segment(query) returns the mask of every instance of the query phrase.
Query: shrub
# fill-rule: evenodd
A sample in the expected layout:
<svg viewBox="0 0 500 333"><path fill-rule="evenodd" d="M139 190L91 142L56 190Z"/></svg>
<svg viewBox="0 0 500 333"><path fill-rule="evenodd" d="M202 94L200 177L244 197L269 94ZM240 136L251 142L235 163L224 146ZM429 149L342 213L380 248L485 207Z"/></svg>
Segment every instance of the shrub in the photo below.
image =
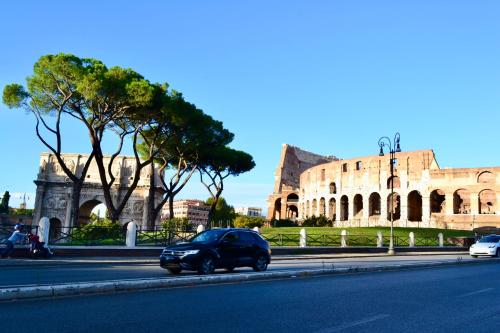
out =
<svg viewBox="0 0 500 333"><path fill-rule="evenodd" d="M272 219L270 223L271 227L296 227L298 226L297 222L294 221L289 219L284 219L280 220Z"/></svg>
<svg viewBox="0 0 500 333"><path fill-rule="evenodd" d="M95 223L88 224L74 230L72 237L74 239L83 240L87 241L92 240L115 239L122 238L125 234L124 230L121 224L107 219L102 220L94 222Z"/></svg>
<svg viewBox="0 0 500 333"><path fill-rule="evenodd" d="M193 226L189 221L187 218L171 218L173 219L166 220L161 223L161 225L164 230L177 231L192 231L193 227Z"/></svg>
<svg viewBox="0 0 500 333"><path fill-rule="evenodd" d="M317 217L313 215L313 216L303 221L302 226L307 227L319 227L332 226L332 221L331 221L324 216L321 216Z"/></svg>
<svg viewBox="0 0 500 333"><path fill-rule="evenodd" d="M259 227L259 228L263 226L265 222L265 219L261 217L256 217L240 215L236 217L234 221L235 227L242 228L250 228Z"/></svg>

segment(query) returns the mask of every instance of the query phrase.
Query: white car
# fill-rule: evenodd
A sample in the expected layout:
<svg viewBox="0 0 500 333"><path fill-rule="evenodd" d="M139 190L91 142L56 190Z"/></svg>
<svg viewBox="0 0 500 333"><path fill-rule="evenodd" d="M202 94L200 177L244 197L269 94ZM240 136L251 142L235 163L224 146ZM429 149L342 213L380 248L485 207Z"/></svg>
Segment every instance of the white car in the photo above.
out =
<svg viewBox="0 0 500 333"><path fill-rule="evenodd" d="M475 258L479 256L490 256L495 257L493 256L500 257L500 235L489 235L483 237L477 241L470 247L469 252L471 256Z"/></svg>

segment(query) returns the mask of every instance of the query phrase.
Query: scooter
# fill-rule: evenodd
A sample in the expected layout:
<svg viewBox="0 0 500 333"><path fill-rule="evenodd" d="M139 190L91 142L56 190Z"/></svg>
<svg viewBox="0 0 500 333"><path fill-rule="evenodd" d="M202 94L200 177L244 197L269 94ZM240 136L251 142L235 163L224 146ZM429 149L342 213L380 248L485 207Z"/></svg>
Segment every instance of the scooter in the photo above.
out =
<svg viewBox="0 0 500 333"><path fill-rule="evenodd" d="M41 242L38 236L30 233L29 235L28 233L28 238L30 243L30 247L29 250L31 258L35 259L40 258L48 258L53 255L54 255L53 251L51 251L49 247L45 245L45 242Z"/></svg>

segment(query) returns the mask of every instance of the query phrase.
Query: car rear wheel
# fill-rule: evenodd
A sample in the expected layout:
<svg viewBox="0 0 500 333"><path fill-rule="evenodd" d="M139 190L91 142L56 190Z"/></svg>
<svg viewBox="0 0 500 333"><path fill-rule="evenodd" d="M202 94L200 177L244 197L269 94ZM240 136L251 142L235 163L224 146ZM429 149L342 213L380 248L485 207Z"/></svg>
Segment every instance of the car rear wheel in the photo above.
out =
<svg viewBox="0 0 500 333"><path fill-rule="evenodd" d="M255 263L252 268L253 268L253 270L258 272L267 270L268 263L267 258L263 255L259 255L256 260Z"/></svg>
<svg viewBox="0 0 500 333"><path fill-rule="evenodd" d="M180 268L167 268L167 269L169 272L170 273L174 275L177 275L181 273L182 269Z"/></svg>
<svg viewBox="0 0 500 333"><path fill-rule="evenodd" d="M497 249L496 253L494 257L498 257L496 258L500 257L500 248L497 248Z"/></svg>
<svg viewBox="0 0 500 333"><path fill-rule="evenodd" d="M200 275L204 275L211 274L214 272L215 268L215 263L212 257L208 256L202 259L198 268L198 272Z"/></svg>

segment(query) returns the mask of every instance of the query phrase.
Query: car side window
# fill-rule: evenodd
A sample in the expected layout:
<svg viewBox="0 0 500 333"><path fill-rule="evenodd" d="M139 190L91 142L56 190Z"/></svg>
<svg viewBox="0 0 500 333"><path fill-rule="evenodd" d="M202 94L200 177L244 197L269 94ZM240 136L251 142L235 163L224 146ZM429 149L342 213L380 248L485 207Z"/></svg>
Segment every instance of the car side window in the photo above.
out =
<svg viewBox="0 0 500 333"><path fill-rule="evenodd" d="M239 237L238 236L235 232L230 232L224 236L224 241L230 242L232 243L237 242Z"/></svg>
<svg viewBox="0 0 500 333"><path fill-rule="evenodd" d="M254 243L256 242L255 239L251 233L247 232L239 232L240 237L241 241L241 242L246 243Z"/></svg>

